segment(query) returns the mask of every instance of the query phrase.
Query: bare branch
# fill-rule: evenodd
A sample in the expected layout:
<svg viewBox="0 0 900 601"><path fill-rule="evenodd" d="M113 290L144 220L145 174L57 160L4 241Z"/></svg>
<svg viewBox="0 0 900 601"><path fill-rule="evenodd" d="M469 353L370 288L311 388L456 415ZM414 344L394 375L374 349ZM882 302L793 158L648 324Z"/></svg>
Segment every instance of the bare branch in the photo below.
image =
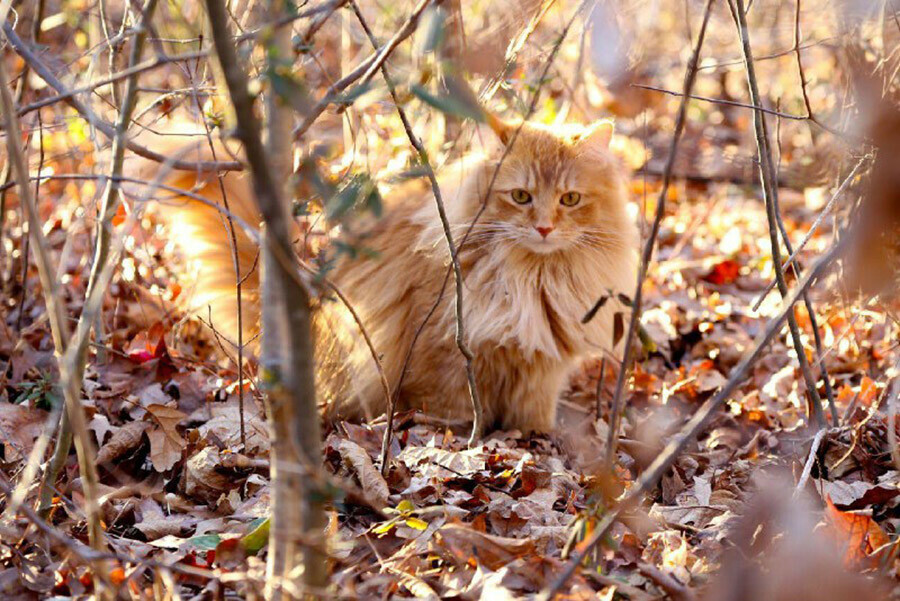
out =
<svg viewBox="0 0 900 601"><path fill-rule="evenodd" d="M754 114L754 129L760 163L760 175L769 228L770 243L776 275L776 279L782 298L787 297L788 289L782 265L778 226L777 178L775 172L766 122L762 111L756 110ZM810 411L820 428L824 426L825 420L820 398L816 384L816 380L811 371L803 345L798 323L793 312L788 317L788 323L799 366L807 386ZM762 104L757 82L754 63L744 8L743 0L728 0L738 30L744 59L751 102L758 107ZM836 412L833 416L836 421Z"/></svg>
<svg viewBox="0 0 900 601"><path fill-rule="evenodd" d="M828 429L823 428L818 430L813 439L810 450L801 475L796 486L793 497L797 497L802 492L809 478L822 440Z"/></svg>
<svg viewBox="0 0 900 601"><path fill-rule="evenodd" d="M236 135L243 144L257 204L265 224L263 251L262 293L272 295L263 302L263 340L262 365L265 375L272 442L272 525L267 572L270 598L280 598L285 586L298 585L318 589L324 586L327 574L323 544L302 545L304 539L319 543L324 535L324 495L315 484L321 463L321 444L319 418L315 395L310 305L306 288L296 278L296 261L286 260L294 255L290 235L288 205L284 195L290 167L288 108L278 106L273 90L268 98L268 148L264 147L260 135L262 128L255 112L246 74L240 64L228 28L228 13L222 0L206 0L207 12L218 62L222 71L236 119ZM284 55L284 44L290 37L277 36L268 55ZM268 10L276 15L284 11L282 3L274 0ZM294 463L303 466L302 470L289 469ZM287 355L282 361L282 347Z"/></svg>
<svg viewBox="0 0 900 601"><path fill-rule="evenodd" d="M807 116L798 115L786 113L756 105L725 99L690 94L688 99L702 101L720 105L736 107L762 111L762 112L786 119L801 121L809 120ZM632 87L658 92L677 97L684 97L685 93L655 86L636 83L632 83Z"/></svg>
<svg viewBox="0 0 900 601"><path fill-rule="evenodd" d="M688 101L691 95L696 76L699 57L712 9L713 0L707 0L704 16L695 46L689 62L684 81L684 91L676 119L675 128L663 176L663 181L657 201L655 217L644 247L637 276L637 281L627 333L624 339L624 351L610 410L607 450L605 461L608 468L614 465L616 451L618 444L619 415L621 411L621 402L626 377L632 358L632 346L638 327L642 308L643 286L653 254L660 227L665 211L667 195L680 139L686 122Z"/></svg>
<svg viewBox="0 0 900 601"><path fill-rule="evenodd" d="M3 83L0 87L0 106L4 127L7 132L7 150L18 187L19 195L29 223L29 234L32 239L36 262L43 290L54 343L58 359L65 353L70 339L66 313L49 250L29 184L27 163L17 132L21 131L13 99L7 86ZM103 534L96 494L97 476L92 445L80 399L81 381L70 372L66 361L58 360L67 411L75 433L76 448L83 482L90 543L95 550L100 551L104 548ZM0 60L0 82L9 81L4 63Z"/></svg>
<svg viewBox="0 0 900 601"><path fill-rule="evenodd" d="M864 165L871 157L867 155L861 158L831 197L822 209L817 217L798 245L782 265L782 269L787 269L797 256L806 246L809 241L818 229L824 219L831 211L837 199L842 195L849 185L859 173ZM756 300L751 307L752 311L757 311L764 300L776 285L776 281L772 280Z"/></svg>
<svg viewBox="0 0 900 601"><path fill-rule="evenodd" d="M414 29L419 16L431 0L421 0L404 27L384 46L377 59L362 78L363 82L367 81L378 67L381 70L410 143L416 151L421 164L425 169L431 186L451 260L455 283L456 335L456 344L465 361L469 392L473 413L473 423L468 445L474 445L483 432L483 411L474 371L474 355L466 339L463 291L463 277L458 256L458 250L454 240L446 212L440 187L423 144L413 131L412 126L398 98L395 86L384 64L388 54L399 42L400 36L408 28ZM387 453L391 428L390 414L382 450L382 469L386 465ZM353 6L358 18L363 22L362 16L354 2ZM370 30L365 27L374 46L375 42Z"/></svg>
<svg viewBox="0 0 900 601"><path fill-rule="evenodd" d="M320 100L309 110L302 123L294 129L293 134L295 140L301 138L318 118L330 105L338 100L341 93L356 81L361 81L360 85L367 83L386 61L397 46L412 35L416 29L419 20L422 14L432 0L421 0L414 9L403 25L387 43L366 59L355 69L340 80L334 83Z"/></svg>
<svg viewBox="0 0 900 601"><path fill-rule="evenodd" d="M116 126L98 117L90 107L71 95L68 89L52 72L46 65L15 32L10 24L4 23L3 31L12 47L37 75L59 94L65 96L64 101L94 126L106 137L111 140L116 136ZM235 170L243 170L243 165L238 161L220 162L207 162L179 161L171 166L175 169L192 171ZM145 147L133 141L129 140L126 147L139 155L150 160L161 163L166 162L166 157Z"/></svg>

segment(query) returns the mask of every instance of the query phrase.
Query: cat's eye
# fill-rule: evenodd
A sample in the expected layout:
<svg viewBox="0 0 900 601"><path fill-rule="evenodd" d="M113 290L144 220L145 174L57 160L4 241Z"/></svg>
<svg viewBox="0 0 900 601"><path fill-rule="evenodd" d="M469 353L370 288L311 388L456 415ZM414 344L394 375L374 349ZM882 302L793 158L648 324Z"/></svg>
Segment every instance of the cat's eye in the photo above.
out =
<svg viewBox="0 0 900 601"><path fill-rule="evenodd" d="M581 197L580 193L571 191L563 194L560 199L561 204L565 206L571 207L577 205L580 201Z"/></svg>
<svg viewBox="0 0 900 601"><path fill-rule="evenodd" d="M531 194L525 190L521 189L515 189L511 191L511 195L514 201L519 204L526 204L531 202L532 198Z"/></svg>

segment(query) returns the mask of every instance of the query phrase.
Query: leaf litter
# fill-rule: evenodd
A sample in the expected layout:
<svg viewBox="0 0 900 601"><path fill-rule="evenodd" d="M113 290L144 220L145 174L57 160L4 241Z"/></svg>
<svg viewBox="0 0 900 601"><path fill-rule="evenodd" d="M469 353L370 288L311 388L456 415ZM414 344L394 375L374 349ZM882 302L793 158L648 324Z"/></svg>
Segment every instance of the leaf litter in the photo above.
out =
<svg viewBox="0 0 900 601"><path fill-rule="evenodd" d="M349 598L528 599L550 584L614 503L701 404L718 390L780 303L776 293L766 294L758 311L751 309L775 275L758 190L729 183L740 161L727 161L703 124L688 124L682 174L709 160L728 173L673 184L645 294L642 354L628 382L620 445L612 474L604 470L609 408L617 367L590 362L571 377L555 433L491 432L480 444L468 449L465 429L410 412L396 416L390 466L382 475L379 452L386 421L325 423L324 464L333 479L329 522L332 585ZM896 544L900 523L900 467L892 463L886 395L895 360L897 331L890 308L871 303L860 311L828 290L813 293L840 417L810 457L814 433L807 428L805 391L788 338L777 337L722 412L716 414L696 443L688 446L639 508L622 517L563 591L570 599L850 599L862 601L895 597L900 567ZM142 230L129 247L134 274L114 278L104 312L112 317L105 360L90 363L82 389L101 476L102 512L108 546L128 563L114 570L128 598L150 597L158 576L141 562L208 570L199 573L169 572L183 598L252 597L264 588L270 490L268 426L257 389L244 387L243 438L235 372L214 361L216 345L169 305L187 284L156 259L165 256L167 240ZM38 294L27 295L22 306L2 305L0 329L2 472L15 484L34 441L42 434L54 399L52 347ZM69 548L37 531L22 512L0 524L0 591L4 598L77 597L93 592L92 572ZM623 116L615 142L634 166L652 168L665 158L671 127L631 121L624 115L663 104L659 95L642 96L628 107L622 89L604 101L601 83L588 72L586 102ZM86 281L77 260L90 249L90 228L57 210L48 220L48 237L55 251L72 244L62 269L73 310ZM68 457L46 521L77 545L86 541L82 488L74 456ZM781 195L786 226L792 239L806 234L821 208L822 184L786 188ZM629 185L641 219L651 216L659 182L636 174ZM799 257L804 264L826 249L841 219L830 215ZM406 141L387 135L378 153L408 170ZM47 182L45 194L85 199L93 190ZM814 360L810 317L798 306L796 311L810 358ZM743 117L728 125L728 149L748 129ZM443 111L451 103L429 92L416 96ZM79 165L66 156L53 162L61 173L74 172ZM519 67L508 75L512 87L530 85ZM555 114L560 89L552 89L545 111ZM49 135L58 147L68 147L70 132ZM38 290L34 268L26 272L28 291ZM26 327L17 334L10 326L22 316ZM370 178L353 182L373 192Z"/></svg>
<svg viewBox="0 0 900 601"><path fill-rule="evenodd" d="M735 279L709 276L717 271L671 268L677 261L694 261L711 252L701 224L692 240L683 244L674 233L664 237L662 264L653 270L644 324L658 351L646 354L631 378L616 473L605 476L606 401L600 419L595 415L599 365L592 363L574 375L560 407L560 428L551 435L526 436L518 432L492 432L476 447L466 448L465 433L410 413L398 416L390 466L383 477L379 465L384 422L326 424L325 465L345 488L335 492L332 516L334 583L363 599L384 594L426 598L525 598L543 589L564 566L564 555L580 544L623 488L627 488L699 404L721 387L741 350L748 348L771 307L756 315L746 309L763 285L743 269ZM258 563L266 537L259 524L267 517L269 493L268 442L264 413L251 389L245 398L245 445L241 443L236 392L218 372L166 344L158 328L93 370L84 389L105 487L103 515L114 548L124 555L210 568L220 575L242 573L245 577L228 585L241 595L261 583ZM786 339L776 341L737 395L678 460L640 509L618 523L592 559L598 573L582 572L569 583L569 594L581 598L656 598L672 594L660 582L702 592L720 586L720 573L730 568L729 549L740 542L740 521L757 505L760 475L789 468L799 474L809 450L803 391ZM818 499L813 534L824 537L849 579L863 572L862 587L874 586L872 573L893 574L900 481L887 448L883 374L888 361L875 355L890 339L876 317L849 320L840 304L819 303L826 320L825 337L853 341L829 366L837 383L839 409L845 410L844 425L825 434L803 497ZM39 554L40 539L28 542L33 557L0 579L8 591L41 589L69 596L92 588L77 581L80 573ZM30 401L0 404L0 427L12 433L4 442L5 467L13 469L42 430L48 413ZM704 192L726 195L707 221L740 229L746 247L759 235L760 207L725 187ZM78 478L65 477L49 519L76 538L84 537ZM663 223L665 234L690 221L700 207L681 203ZM599 391L607 402L612 392L616 370L607 368ZM179 575L183 590L198 590L207 584Z"/></svg>

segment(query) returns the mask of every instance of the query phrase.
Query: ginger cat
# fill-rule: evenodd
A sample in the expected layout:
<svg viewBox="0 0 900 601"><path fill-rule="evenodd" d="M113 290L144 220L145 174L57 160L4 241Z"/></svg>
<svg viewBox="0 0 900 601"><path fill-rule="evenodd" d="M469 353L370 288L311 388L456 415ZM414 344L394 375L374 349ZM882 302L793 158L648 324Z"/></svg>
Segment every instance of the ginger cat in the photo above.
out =
<svg viewBox="0 0 900 601"><path fill-rule="evenodd" d="M473 155L440 174L439 181L457 247L487 197L483 212L459 254L463 274L466 327L487 427L547 432L554 428L557 400L569 374L587 354L612 353L612 312L625 310L613 299L585 326L580 319L607 291L632 293L637 269L637 229L626 211L625 170L608 149L613 126L605 121L589 126L514 125L492 117L489 121L500 143L492 156ZM449 255L430 186L422 180L387 194L384 215L368 227L362 244L376 253L341 258L328 276L350 300L372 337L392 388L396 388L413 337L437 299L449 266ZM346 309L335 300L321 303L316 312L318 389L330 411L348 418L383 413L384 396L373 361ZM452 274L442 299L418 339L398 396L400 409L415 407L442 418L467 419L471 414L464 360L456 347L454 290ZM220 213L195 201L175 209L165 210L176 242L182 241L199 266L193 302L204 318L208 310L218 331L235 333L235 279L229 231ZM245 294L243 306L246 340L252 336L259 314L257 248L242 231L236 232ZM232 173L221 177L231 212L256 225L258 220L246 175ZM178 172L166 182L221 204L220 182L215 174ZM499 162L495 182L487 190ZM512 141L504 161L499 158Z"/></svg>

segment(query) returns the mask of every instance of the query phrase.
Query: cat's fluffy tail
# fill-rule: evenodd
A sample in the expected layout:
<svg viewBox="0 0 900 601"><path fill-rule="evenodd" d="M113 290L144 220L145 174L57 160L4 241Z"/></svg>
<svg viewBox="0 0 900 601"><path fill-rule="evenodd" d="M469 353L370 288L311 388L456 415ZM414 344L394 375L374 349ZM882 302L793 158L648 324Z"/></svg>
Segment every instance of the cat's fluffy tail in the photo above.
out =
<svg viewBox="0 0 900 601"><path fill-rule="evenodd" d="M259 296L259 248L253 232L258 231L260 217L254 202L248 174L241 172L187 171L168 171L164 164L141 161L128 169L128 176L148 183L159 179L162 185L153 194L153 212L166 224L170 238L183 256L186 264L179 282L183 289L179 297L184 308L195 313L210 326L229 354L237 350L239 329L243 335L243 342L250 354L257 354L260 315ZM234 152L219 141L211 146L205 138L186 144L164 136L161 143L153 142L153 149L167 156L187 161L234 161ZM237 289L239 281L241 287L240 312ZM139 195L144 191L137 187L134 194Z"/></svg>
<svg viewBox="0 0 900 601"><path fill-rule="evenodd" d="M177 270L183 290L179 297L181 306L211 326L222 347L234 358L238 345L238 331L242 332L246 356L259 356L260 312L260 265L259 248L256 235L261 218L255 204L249 174L245 172L168 171L164 164L141 161L130 168L128 176L147 182L158 180L163 184L152 194L152 212L166 225L169 238L186 263ZM364 380L369 385L373 379L368 351L349 312L341 303L327 300L315 304L312 324L316 339L315 352L317 386L321 403L333 413L345 416L363 415L363 406L354 400L351 383ZM201 144L165 143L151 146L158 152L186 161L232 161L235 157L219 141L211 148L203 138ZM240 325L238 318L237 281L241 282ZM146 184L141 184L132 192L139 197ZM360 371L368 377L356 377Z"/></svg>
<svg viewBox="0 0 900 601"><path fill-rule="evenodd" d="M248 174L244 172L184 171L165 171L166 165L141 161L129 169L128 176L148 182L158 180L163 184L152 194L152 212L166 225L169 238L184 258L184 268L177 270L183 291L180 296L182 307L195 314L212 327L220 343L234 359L238 345L238 331L242 332L246 356L259 356L260 310L259 247L256 236L260 220ZM378 386L370 354L350 313L343 304L332 299L319 299L314 305L312 326L315 338L316 381L320 404L328 408L329 415L363 416L369 409L359 402L359 389ZM211 148L203 138L201 144L164 143L151 145L154 150L185 161L232 161L235 155L218 142ZM241 283L241 322L239 327L237 281ZM138 197L146 186L142 184L132 192Z"/></svg>

